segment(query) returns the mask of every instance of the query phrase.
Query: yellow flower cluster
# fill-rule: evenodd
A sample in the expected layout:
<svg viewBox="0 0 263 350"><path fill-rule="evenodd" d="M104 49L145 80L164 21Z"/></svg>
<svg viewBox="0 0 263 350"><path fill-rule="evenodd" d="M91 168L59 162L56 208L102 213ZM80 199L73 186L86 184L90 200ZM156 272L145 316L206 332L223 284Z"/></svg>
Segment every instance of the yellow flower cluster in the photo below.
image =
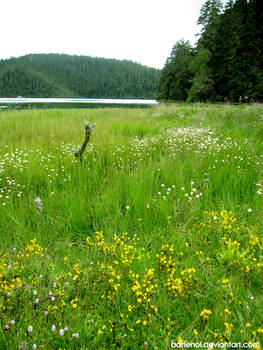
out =
<svg viewBox="0 0 263 350"><path fill-rule="evenodd" d="M203 320L207 320L212 313L211 310L205 309L202 311L201 310L200 317L202 317Z"/></svg>
<svg viewBox="0 0 263 350"><path fill-rule="evenodd" d="M176 257L175 252L174 245L164 244L166 245L162 245L162 251L156 255L157 261L160 271L163 271L167 278L165 285L169 291L173 293L176 297L178 295L183 296L189 293L194 282L198 281L195 276L196 268L189 268L186 270L179 270L178 261L178 257ZM183 253L181 251L178 256L181 257Z"/></svg>
<svg viewBox="0 0 263 350"><path fill-rule="evenodd" d="M13 315L19 314L21 302L26 303L34 315L44 316L43 327L48 323L48 329L72 318L78 319L84 312L88 314L87 329L90 334L95 332L99 344L106 341L115 341L125 348L125 339L145 335L151 328L166 343L179 337L193 337L198 341L205 333L216 339L224 341L236 336L237 330L237 311L244 318L242 339L256 339L262 336L263 331L252 317L247 317L247 304L257 298L256 292L250 300L252 290L249 294L249 301L244 302L239 290L236 286L236 279L232 277L231 268L235 267L234 272L242 276L242 269L249 264L252 273L260 262L259 255L262 243L260 237L251 233L246 241L228 227L219 230L218 250L212 253L208 245L194 241L193 236L200 233L189 229L186 240L181 240L179 244L168 244L158 245L152 253L143 247L143 239L123 233L107 239L102 232L96 232L94 238L87 237L87 246L79 252L79 259L73 259L72 254L56 261L49 254L43 255L44 250L33 240L21 251L0 255L0 315L9 320L14 319ZM211 309L212 298L202 298L210 286L217 288L220 305L216 305ZM221 282L204 283L221 265L217 262L227 262L228 269L219 269ZM191 327L185 327L185 310L190 314L193 321ZM227 215L228 220L235 226L234 216ZM225 220L226 215L223 211L223 215L221 221ZM40 265L44 272L40 276ZM201 227L206 231L206 226ZM21 300L19 305L16 300Z"/></svg>
<svg viewBox="0 0 263 350"><path fill-rule="evenodd" d="M36 243L36 238L31 240L30 241L31 244L28 244L25 249L26 253L26 257L29 257L35 255L39 255L43 253L43 249L40 245Z"/></svg>
<svg viewBox="0 0 263 350"><path fill-rule="evenodd" d="M259 276L263 271L263 264L260 258L260 253L263 248L263 239L254 233L253 233L251 228L244 228L240 229L235 216L232 211L222 210L220 212L214 211L205 211L205 218L203 222L198 221L200 230L204 233L213 232L213 237L216 232L221 235L221 249L216 254L219 262L238 266L242 272L252 274Z"/></svg>
<svg viewBox="0 0 263 350"><path fill-rule="evenodd" d="M18 290L25 286L26 281L23 281L24 261L26 259L36 257L43 254L43 248L36 243L36 239L32 239L25 249L17 252L15 248L12 252L13 256L11 262L9 262L9 257L5 254L0 253L0 312L7 310L13 310L16 306L17 301L16 298L16 294ZM32 280L32 285L38 282L36 281Z"/></svg>
<svg viewBox="0 0 263 350"><path fill-rule="evenodd" d="M204 222L200 222L200 225L209 229L217 227L218 228L224 231L229 232L238 232L240 229L236 222L237 220L234 215L232 211L222 210L220 212L214 211L206 211L204 212L205 216L205 220Z"/></svg>

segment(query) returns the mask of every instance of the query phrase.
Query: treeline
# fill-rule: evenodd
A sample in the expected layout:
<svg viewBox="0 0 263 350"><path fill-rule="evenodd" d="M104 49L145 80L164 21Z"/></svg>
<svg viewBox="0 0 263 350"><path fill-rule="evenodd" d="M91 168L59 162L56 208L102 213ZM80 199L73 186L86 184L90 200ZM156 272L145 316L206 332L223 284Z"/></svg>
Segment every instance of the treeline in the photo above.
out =
<svg viewBox="0 0 263 350"><path fill-rule="evenodd" d="M95 58L84 56L73 56L61 54L33 54L17 58L13 58L6 60L0 60L0 97L14 97L18 96L29 97L65 97L108 98L154 98L156 91L156 86L160 75L160 71L156 69L147 67L127 60L120 60L100 58Z"/></svg>
<svg viewBox="0 0 263 350"><path fill-rule="evenodd" d="M244 101L245 97L252 101L263 101L263 0L229 0L224 9L221 0L207 0L202 7L198 23L203 26L197 44L193 48L190 43L182 40L175 44L162 72L158 85L157 99L198 101Z"/></svg>

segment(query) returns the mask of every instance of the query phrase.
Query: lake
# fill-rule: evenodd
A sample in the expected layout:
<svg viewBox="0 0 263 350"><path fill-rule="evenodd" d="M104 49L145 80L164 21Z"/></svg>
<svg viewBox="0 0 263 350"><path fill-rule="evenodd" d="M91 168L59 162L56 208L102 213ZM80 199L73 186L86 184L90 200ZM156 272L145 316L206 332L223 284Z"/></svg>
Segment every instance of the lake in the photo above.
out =
<svg viewBox="0 0 263 350"><path fill-rule="evenodd" d="M30 98L19 97L15 98L0 98L0 108L25 108L38 107L43 108L60 107L81 108L112 106L144 107L150 106L158 104L158 101L154 100L144 99L103 99L81 98Z"/></svg>

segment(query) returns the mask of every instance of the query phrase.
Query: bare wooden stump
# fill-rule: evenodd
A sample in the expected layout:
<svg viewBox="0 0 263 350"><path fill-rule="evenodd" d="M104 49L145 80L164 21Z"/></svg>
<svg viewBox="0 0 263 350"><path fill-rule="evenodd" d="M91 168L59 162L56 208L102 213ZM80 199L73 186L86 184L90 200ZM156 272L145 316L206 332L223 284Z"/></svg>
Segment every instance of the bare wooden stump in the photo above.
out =
<svg viewBox="0 0 263 350"><path fill-rule="evenodd" d="M84 120L85 134L85 138L82 145L79 150L73 152L75 157L80 159L81 162L82 160L82 156L87 144L88 144L92 130L93 130L96 124L97 123L93 123L91 126L86 122L88 121Z"/></svg>

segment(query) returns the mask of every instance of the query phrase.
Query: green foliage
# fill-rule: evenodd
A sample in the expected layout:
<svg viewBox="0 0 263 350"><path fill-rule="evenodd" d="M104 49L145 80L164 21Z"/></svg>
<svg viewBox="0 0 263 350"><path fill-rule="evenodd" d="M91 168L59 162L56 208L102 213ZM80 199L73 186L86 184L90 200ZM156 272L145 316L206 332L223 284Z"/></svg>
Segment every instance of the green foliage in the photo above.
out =
<svg viewBox="0 0 263 350"><path fill-rule="evenodd" d="M239 97L247 95L253 100L262 100L262 59L261 51L262 43L261 34L259 34L256 12L262 15L263 8L257 5L257 10L255 7L255 2L238 1L227 7L225 11L220 17L219 25L215 35L216 43L214 53L211 62L215 83L218 93L227 95L233 100L237 101Z"/></svg>
<svg viewBox="0 0 263 350"><path fill-rule="evenodd" d="M192 85L188 93L188 99L190 102L199 101L207 101L212 97L213 93L213 87L214 83L212 73L211 67L209 67L210 58L210 54L208 50L203 48L199 49L194 59L191 64L191 68L194 76L193 80Z"/></svg>
<svg viewBox="0 0 263 350"><path fill-rule="evenodd" d="M201 36L199 40L199 46L209 49L210 52L213 53L215 37L215 32L216 32L222 7L222 1L220 0L207 0L204 4L201 9L199 18L197 23L203 25L201 32Z"/></svg>
<svg viewBox="0 0 263 350"><path fill-rule="evenodd" d="M15 97L19 95L26 97L75 97L98 98L153 98L156 86L159 76L158 70L137 64L130 61L120 61L112 59L96 58L81 56L75 56L52 54L48 55L40 54L35 54L18 58L14 58L0 61L0 96L5 97Z"/></svg>
<svg viewBox="0 0 263 350"><path fill-rule="evenodd" d="M157 97L160 99L171 99L180 101L185 100L187 96L187 92L191 85L192 73L190 67L192 61L194 56L194 53L188 40L186 43L182 40L176 43L172 49L171 56L168 58L164 68L161 73L161 76L159 81Z"/></svg>
<svg viewBox="0 0 263 350"><path fill-rule="evenodd" d="M181 96L188 96L189 101L222 100L226 95L232 101L238 102L240 96L248 96L251 101L263 101L263 95L263 8L262 1L256 0L252 0L248 1L244 0L229 1L222 12L222 2L219 0L207 0L202 7L198 23L202 25L201 33L195 50L196 54L195 63L200 66L193 69L193 78L191 83L187 89L179 87L181 90ZM158 93L162 98L162 93L169 80L169 86L176 84L176 80L183 78L185 71L179 71L176 77L165 67L162 73L158 88ZM170 94L166 94L168 99ZM165 75L165 79L161 78Z"/></svg>
<svg viewBox="0 0 263 350"><path fill-rule="evenodd" d="M205 31L205 27L210 24L213 24L217 19L219 15L222 8L222 1L220 0L207 0L204 4L201 9L199 18L198 19L198 24L200 24L204 25L203 31L204 29Z"/></svg>

